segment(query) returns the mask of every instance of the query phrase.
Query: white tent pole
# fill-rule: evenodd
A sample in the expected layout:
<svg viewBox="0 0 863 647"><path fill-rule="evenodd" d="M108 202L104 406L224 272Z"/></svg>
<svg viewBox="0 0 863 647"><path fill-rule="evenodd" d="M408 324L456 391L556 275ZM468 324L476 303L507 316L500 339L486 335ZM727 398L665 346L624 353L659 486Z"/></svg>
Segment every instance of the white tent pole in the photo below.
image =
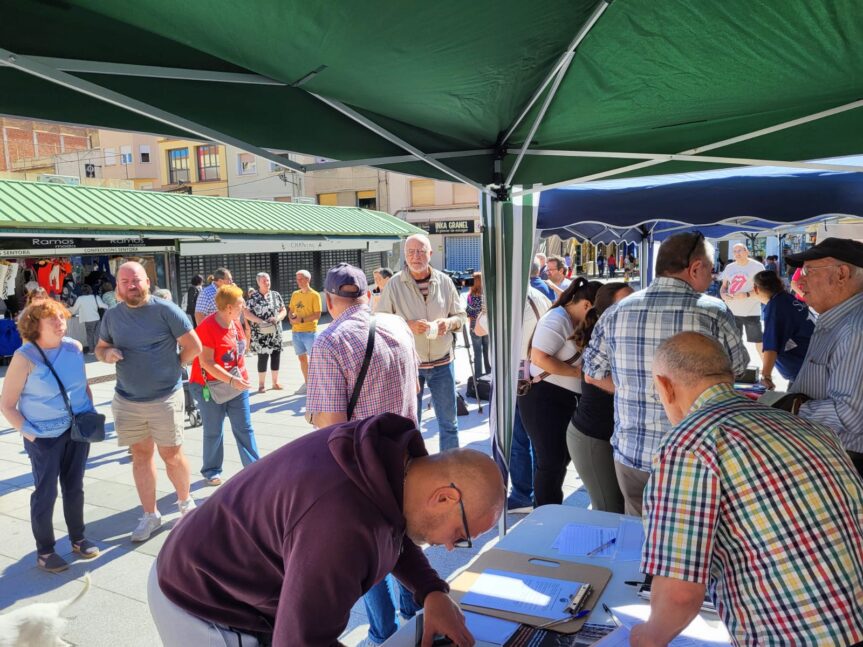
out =
<svg viewBox="0 0 863 647"><path fill-rule="evenodd" d="M383 138L407 151L422 161L455 179L471 186L484 193L489 193L490 189L436 160L409 143L339 101L310 92L309 94Z"/></svg>
<svg viewBox="0 0 863 647"><path fill-rule="evenodd" d="M305 172L320 170L344 168L348 168L358 166L376 166L399 163L419 161L417 157L413 155L402 155L398 156L394 156L353 160L337 161L308 164L304 166ZM479 156L482 155L489 155L495 153L494 149L478 149L472 150L436 153L428 154L428 157L432 159L442 159Z"/></svg>
<svg viewBox="0 0 863 647"><path fill-rule="evenodd" d="M525 152L532 141L550 105L554 98L575 54L571 52L564 59L564 64L562 65L555 78L552 86L547 94L511 169L505 181L505 186L511 186L514 177L524 157Z"/></svg>
<svg viewBox="0 0 863 647"><path fill-rule="evenodd" d="M682 151L677 155L694 155L701 152L719 148L808 123L820 119L863 107L863 99L850 103L762 129L724 140L703 146ZM662 163L667 160L649 160L582 177L533 188L521 190L518 194L527 194L580 183L621 174Z"/></svg>
<svg viewBox="0 0 863 647"><path fill-rule="evenodd" d="M673 161L686 161L706 163L717 163L747 166L769 166L847 172L863 172L863 166L804 161L783 161L760 159L694 155L615 152L585 151L550 150L528 149L525 154L530 155L564 157L595 158L630 159L656 160L664 162Z"/></svg>
<svg viewBox="0 0 863 647"><path fill-rule="evenodd" d="M233 146L273 162L281 166L302 172L303 166L262 148L248 143L143 102L34 61L28 57L18 55L0 47L0 59L7 65L32 75L141 115L199 136L209 141L214 141Z"/></svg>
<svg viewBox="0 0 863 647"><path fill-rule="evenodd" d="M505 144L522 121L527 115L535 103L561 68L569 65L571 56L610 4L612 0L601 0L585 23L576 34L573 40L560 56L541 84L535 91L519 115L507 131L502 141Z"/></svg>

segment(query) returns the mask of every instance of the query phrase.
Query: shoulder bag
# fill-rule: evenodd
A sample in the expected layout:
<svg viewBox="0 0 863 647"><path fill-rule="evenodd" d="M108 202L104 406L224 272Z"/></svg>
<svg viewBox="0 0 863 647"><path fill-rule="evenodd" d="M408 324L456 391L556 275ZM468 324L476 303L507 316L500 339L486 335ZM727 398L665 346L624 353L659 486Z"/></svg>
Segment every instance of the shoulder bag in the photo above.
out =
<svg viewBox="0 0 863 647"><path fill-rule="evenodd" d="M105 415L91 411L75 414L72 408L70 399L66 389L44 352L38 344L33 344L39 351L46 365L49 369L57 382L71 418L71 437L73 441L90 443L103 441L105 437Z"/></svg>
<svg viewBox="0 0 863 647"><path fill-rule="evenodd" d="M218 404L223 404L241 395L244 390L236 388L229 383L216 379L212 381L207 381L207 374L204 370L203 365L199 359L199 364L205 388L209 393L210 398ZM235 378L242 379L240 372L238 367L234 367L229 373ZM239 346L235 344L235 351L239 356ZM231 322L236 334L236 322Z"/></svg>
<svg viewBox="0 0 863 647"><path fill-rule="evenodd" d="M281 332L281 327L279 323L272 323L265 321L261 323L257 324L258 332L263 335L273 335ZM278 313L272 291L270 291L265 298L272 312L272 317L277 317Z"/></svg>

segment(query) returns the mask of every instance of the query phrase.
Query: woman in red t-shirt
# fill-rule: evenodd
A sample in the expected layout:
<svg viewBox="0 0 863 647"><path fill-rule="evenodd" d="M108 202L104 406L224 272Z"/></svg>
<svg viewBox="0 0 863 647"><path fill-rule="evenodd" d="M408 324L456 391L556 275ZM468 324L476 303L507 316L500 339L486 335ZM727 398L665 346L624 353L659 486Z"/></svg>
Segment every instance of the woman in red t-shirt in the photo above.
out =
<svg viewBox="0 0 863 647"><path fill-rule="evenodd" d="M232 284L220 286L215 298L217 311L202 320L195 330L203 346L200 356L194 360L190 381L190 389L202 413L203 427L203 464L201 472L209 486L220 485L223 460L223 424L226 417L230 420L232 431L235 437L243 466L247 466L260 458L250 418L249 395L250 384L245 364L245 350L248 343L242 326L239 321L245 306L242 289Z"/></svg>

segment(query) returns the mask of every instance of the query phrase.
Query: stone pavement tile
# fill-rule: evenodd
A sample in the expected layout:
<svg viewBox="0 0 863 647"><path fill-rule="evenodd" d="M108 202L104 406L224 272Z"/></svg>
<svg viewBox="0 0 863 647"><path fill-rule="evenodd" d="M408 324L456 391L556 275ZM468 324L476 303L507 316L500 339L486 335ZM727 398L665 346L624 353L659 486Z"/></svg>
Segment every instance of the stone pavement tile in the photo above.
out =
<svg viewBox="0 0 863 647"><path fill-rule="evenodd" d="M147 600L147 577L156 558L152 555L134 550L124 550L122 546L114 546L111 551L91 561L92 573L94 577L98 574L98 586L104 590L120 594L146 604ZM117 556L112 556L115 551Z"/></svg>
<svg viewBox="0 0 863 647"><path fill-rule="evenodd" d="M0 555L16 560L26 557L35 561L35 545L30 522L3 514L0 518L0 528L2 528L2 541L0 541ZM0 588L5 588L5 582Z"/></svg>

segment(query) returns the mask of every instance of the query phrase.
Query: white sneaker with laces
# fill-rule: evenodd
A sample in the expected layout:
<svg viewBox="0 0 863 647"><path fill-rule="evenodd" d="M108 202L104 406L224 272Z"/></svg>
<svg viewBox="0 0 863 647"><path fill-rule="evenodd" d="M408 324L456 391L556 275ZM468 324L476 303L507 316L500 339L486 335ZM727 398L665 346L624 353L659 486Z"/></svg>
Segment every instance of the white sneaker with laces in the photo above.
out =
<svg viewBox="0 0 863 647"><path fill-rule="evenodd" d="M185 501L178 501L177 504L180 514L180 518L184 517L187 514L192 510L196 508L196 502L191 497Z"/></svg>
<svg viewBox="0 0 863 647"><path fill-rule="evenodd" d="M139 520L137 527L132 531L131 538L131 542L142 542L147 540L161 525L161 516L157 513L145 513Z"/></svg>

